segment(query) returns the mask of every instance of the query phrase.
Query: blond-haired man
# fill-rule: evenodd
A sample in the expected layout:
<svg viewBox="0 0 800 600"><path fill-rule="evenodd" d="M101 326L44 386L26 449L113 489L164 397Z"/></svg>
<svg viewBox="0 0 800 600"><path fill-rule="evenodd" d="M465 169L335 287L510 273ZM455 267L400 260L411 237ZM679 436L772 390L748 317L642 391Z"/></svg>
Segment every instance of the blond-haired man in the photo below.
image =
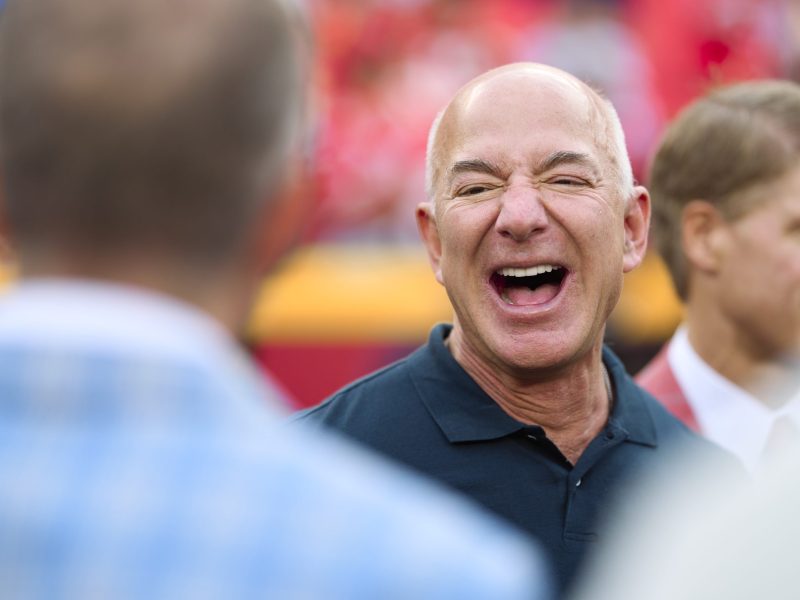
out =
<svg viewBox="0 0 800 600"><path fill-rule="evenodd" d="M662 401L688 425L737 455L749 469L757 469L762 460L800 432L800 402L790 400L798 383L798 343L800 339L800 103L800 85L786 81L752 81L716 90L687 107L668 128L654 159L649 185L653 197L655 244L668 267L677 292L686 303L685 321L665 348L637 377L638 382Z"/></svg>

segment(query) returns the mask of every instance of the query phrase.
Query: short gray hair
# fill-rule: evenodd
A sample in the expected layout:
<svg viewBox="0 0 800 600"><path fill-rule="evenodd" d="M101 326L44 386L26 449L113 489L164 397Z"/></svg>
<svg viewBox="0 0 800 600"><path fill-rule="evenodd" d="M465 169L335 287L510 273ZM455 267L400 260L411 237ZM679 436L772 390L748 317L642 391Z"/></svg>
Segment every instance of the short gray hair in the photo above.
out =
<svg viewBox="0 0 800 600"><path fill-rule="evenodd" d="M45 247L55 240L100 252L148 245L201 260L217 260L236 248L254 213L279 185L302 101L299 44L287 7L278 0L202 0L204 11L185 4L146 0L8 0L0 20L0 163L5 179L7 213L14 237L22 255L27 247Z"/></svg>

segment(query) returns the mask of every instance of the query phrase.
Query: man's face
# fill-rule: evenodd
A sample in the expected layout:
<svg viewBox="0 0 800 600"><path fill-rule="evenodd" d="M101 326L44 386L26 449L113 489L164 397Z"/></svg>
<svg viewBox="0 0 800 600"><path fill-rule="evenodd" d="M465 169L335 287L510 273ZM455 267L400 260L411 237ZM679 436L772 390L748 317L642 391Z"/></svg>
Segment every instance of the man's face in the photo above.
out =
<svg viewBox="0 0 800 600"><path fill-rule="evenodd" d="M739 334L741 346L757 358L770 359L781 353L796 352L800 349L800 166L781 178L760 188L758 204L744 215L725 225L723 252L719 275L718 303L722 312Z"/></svg>
<svg viewBox="0 0 800 600"><path fill-rule="evenodd" d="M554 369L570 364L601 344L604 325L620 294L623 272L639 263L645 240L626 244L629 217L606 155L595 146L597 119L591 120L591 102L575 84L548 73L540 76L505 74L474 87L442 122L442 150L436 207L422 206L417 216L438 279L446 288L456 313L454 341L482 362L522 376L531 370ZM646 238L647 193L640 198L629 203L640 221L636 235Z"/></svg>

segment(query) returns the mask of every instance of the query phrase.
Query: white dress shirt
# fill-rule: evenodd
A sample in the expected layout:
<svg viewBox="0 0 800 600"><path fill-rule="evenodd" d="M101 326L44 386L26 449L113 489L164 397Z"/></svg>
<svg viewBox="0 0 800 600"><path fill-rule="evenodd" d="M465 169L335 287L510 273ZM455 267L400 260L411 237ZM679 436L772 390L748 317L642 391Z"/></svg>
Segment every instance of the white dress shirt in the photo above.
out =
<svg viewBox="0 0 800 600"><path fill-rule="evenodd" d="M751 473L758 468L775 422L786 416L800 430L800 394L779 408L768 406L717 372L700 357L691 345L686 327L680 327L674 336L668 348L668 361L676 379L694 413L703 435L737 456Z"/></svg>

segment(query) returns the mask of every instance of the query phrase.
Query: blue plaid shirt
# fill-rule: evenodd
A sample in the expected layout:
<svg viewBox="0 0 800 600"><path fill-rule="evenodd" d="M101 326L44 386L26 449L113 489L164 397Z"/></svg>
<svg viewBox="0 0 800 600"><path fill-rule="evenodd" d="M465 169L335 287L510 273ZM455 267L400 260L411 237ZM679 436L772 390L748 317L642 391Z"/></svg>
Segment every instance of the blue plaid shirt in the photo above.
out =
<svg viewBox="0 0 800 600"><path fill-rule="evenodd" d="M210 319L175 300L119 286L44 280L21 284L0 299L0 594L4 598L381 598L538 598L547 578L532 547L497 523L412 477L320 433L286 428L278 417L279 393L251 366L226 333Z"/></svg>

